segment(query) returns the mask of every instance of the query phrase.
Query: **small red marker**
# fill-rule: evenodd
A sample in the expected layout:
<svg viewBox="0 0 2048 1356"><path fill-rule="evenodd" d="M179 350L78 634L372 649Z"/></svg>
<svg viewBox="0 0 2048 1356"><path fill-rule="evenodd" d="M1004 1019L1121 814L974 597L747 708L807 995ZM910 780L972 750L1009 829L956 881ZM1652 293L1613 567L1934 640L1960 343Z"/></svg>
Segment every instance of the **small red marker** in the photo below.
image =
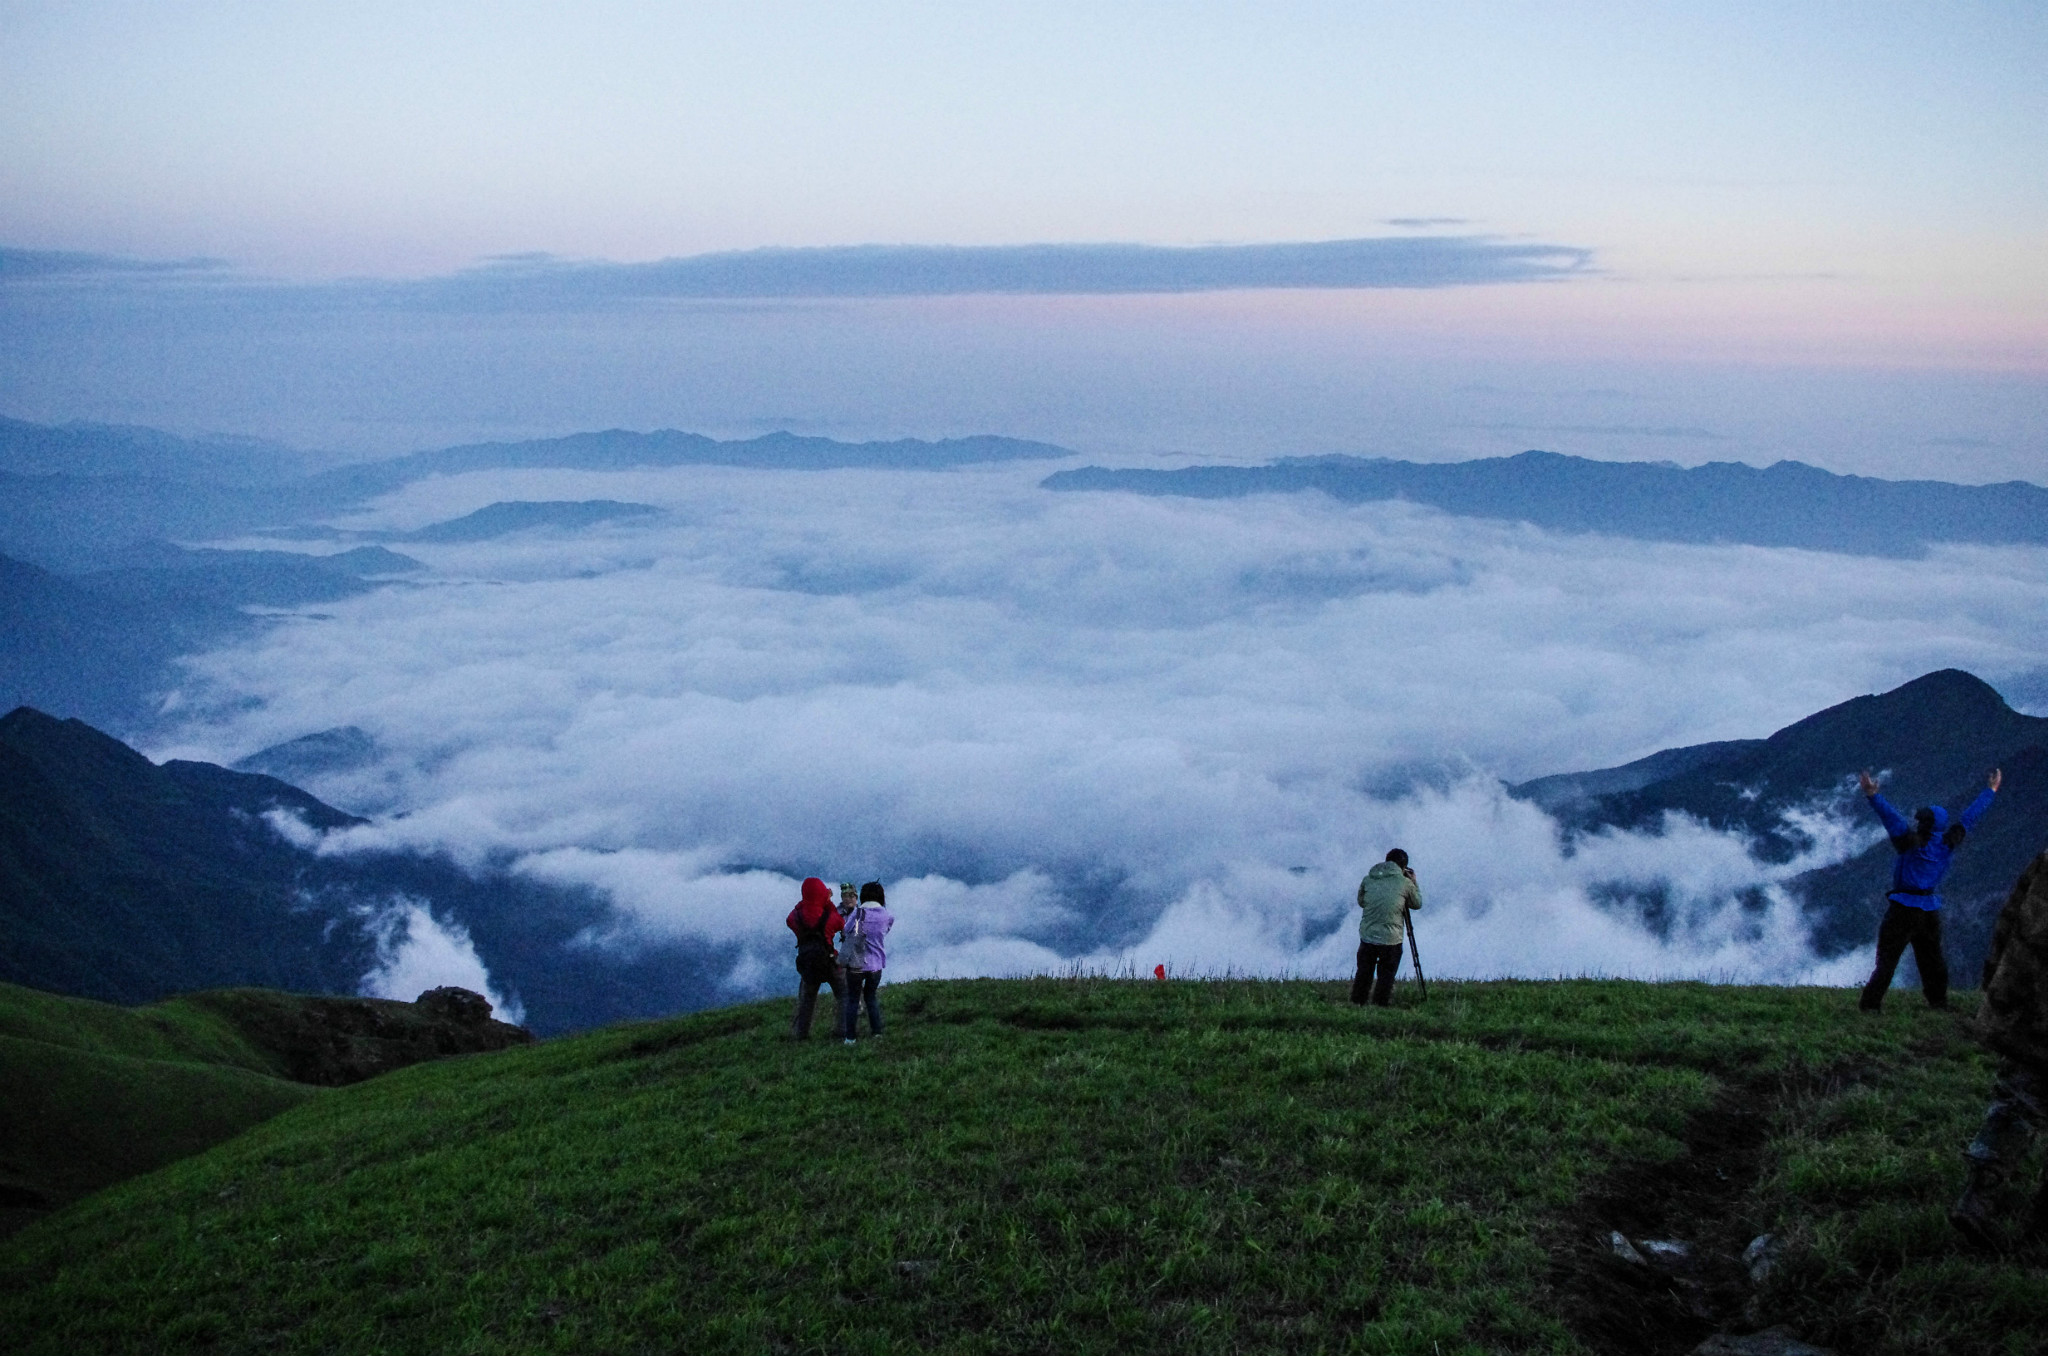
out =
<svg viewBox="0 0 2048 1356"><path fill-rule="evenodd" d="M1155 965L1154 974L1155 979L1162 981L1166 979L1166 968L1163 964Z"/></svg>

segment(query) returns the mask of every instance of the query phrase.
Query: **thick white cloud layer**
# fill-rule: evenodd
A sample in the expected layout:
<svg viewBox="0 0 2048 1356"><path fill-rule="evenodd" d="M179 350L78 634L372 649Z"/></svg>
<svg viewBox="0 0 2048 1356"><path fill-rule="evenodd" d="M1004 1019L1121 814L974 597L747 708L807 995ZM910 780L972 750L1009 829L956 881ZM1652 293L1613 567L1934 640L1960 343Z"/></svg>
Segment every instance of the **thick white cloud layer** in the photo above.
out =
<svg viewBox="0 0 2048 1356"><path fill-rule="evenodd" d="M377 942L377 964L361 978L361 994L409 1002L435 987L456 986L484 995L493 1006L495 1019L516 1024L523 1022L525 1013L516 998L503 997L493 986L466 930L460 924L438 921L424 902L398 897L367 919Z"/></svg>
<svg viewBox="0 0 2048 1356"><path fill-rule="evenodd" d="M357 526L415 527L505 499L611 498L659 504L667 515L582 533L409 549L433 566L425 581L334 605L192 665L178 755L229 761L277 741L348 723L372 732L387 756L377 768L313 781L309 790L383 815L328 846L431 845L470 860L509 852L534 876L598 888L615 904L616 921L578 944L620 948L693 937L740 950L732 990L785 982L786 912L801 876L886 881L900 921L890 949L893 973L962 975L1166 963L1180 972L1333 973L1350 964L1352 895L1363 868L1396 842L1411 851L1427 892L1423 958L1433 973L1699 975L1763 980L1846 979L1857 958L1817 967L1779 880L1872 841L1875 826L1816 817L1817 849L1795 868L1761 866L1734 839L1677 822L1664 835L1598 837L1566 857L1546 816L1501 794L1496 780L1616 764L1667 746L1763 734L1824 706L1952 664L1995 678L2048 663L2048 551L1956 548L1918 562L1557 536L1398 505L1342 505L1311 495L1216 501L1041 492L1040 467L958 471L779 473L713 468L637 473L497 472L422 482L383 502ZM1674 917L1659 934L1598 903L1615 885L1664 889Z"/></svg>

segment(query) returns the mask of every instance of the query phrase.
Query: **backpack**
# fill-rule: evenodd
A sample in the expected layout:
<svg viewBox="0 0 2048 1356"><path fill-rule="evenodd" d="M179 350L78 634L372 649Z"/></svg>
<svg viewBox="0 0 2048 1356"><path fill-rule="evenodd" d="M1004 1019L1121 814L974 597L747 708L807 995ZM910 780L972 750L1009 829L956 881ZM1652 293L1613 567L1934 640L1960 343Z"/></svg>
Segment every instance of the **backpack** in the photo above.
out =
<svg viewBox="0 0 2048 1356"><path fill-rule="evenodd" d="M796 936L796 964L800 978L819 983L835 980L838 961L825 929L825 911L821 910L817 925L805 925L799 914Z"/></svg>
<svg viewBox="0 0 2048 1356"><path fill-rule="evenodd" d="M857 905L851 914L845 917L841 937L841 958L847 970L864 970L866 957L865 933L866 929L866 905Z"/></svg>

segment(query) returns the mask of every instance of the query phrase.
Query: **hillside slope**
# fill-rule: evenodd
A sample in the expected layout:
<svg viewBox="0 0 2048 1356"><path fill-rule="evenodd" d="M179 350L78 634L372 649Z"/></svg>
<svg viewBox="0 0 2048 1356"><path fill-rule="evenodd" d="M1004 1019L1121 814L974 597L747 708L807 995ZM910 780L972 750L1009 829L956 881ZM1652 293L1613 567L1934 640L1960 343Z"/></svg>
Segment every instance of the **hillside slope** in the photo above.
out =
<svg viewBox="0 0 2048 1356"><path fill-rule="evenodd" d="M788 1041L784 1003L726 1009L398 1073L319 1097L206 1154L92 1197L0 1245L0 1330L26 1335L22 1351L1093 1351L1686 1352L1711 1332L1786 1323L1808 1340L1867 1355L2040 1350L2048 1341L2048 1281L2038 1251L2001 1259L1964 1252L1943 1219L1988 1084L1989 1065L1952 1016L1909 1009L1871 1021L1845 992L1591 982L1432 985L1429 1003L1359 1011L1332 984L1048 980L915 983L886 989L890 1034L857 1047ZM1617 1229L1633 1240L1680 1239L1693 1253L1668 1271L1616 1261L1605 1240ZM1763 1233L1776 1263L1759 1284L1737 1259Z"/></svg>
<svg viewBox="0 0 2048 1356"><path fill-rule="evenodd" d="M352 992L377 959L374 942L343 900L319 907L301 888L310 857L263 823L264 814L280 809L323 831L358 821L277 780L184 761L158 766L120 742L78 721L59 721L27 707L0 718L0 980L114 1002L144 1002L188 990L246 983L300 991Z"/></svg>
<svg viewBox="0 0 2048 1356"><path fill-rule="evenodd" d="M532 1039L517 1027L451 1012L446 1004L312 997L251 988L190 994L135 1010L0 983L0 1207L0 1237L90 1192L204 1150L310 1097L319 1086L341 1086L428 1059L503 1049Z"/></svg>
<svg viewBox="0 0 2048 1356"><path fill-rule="evenodd" d="M622 957L572 941L606 916L601 899L485 866L467 869L443 856L398 852L321 855L279 833L265 818L278 810L320 831L361 821L274 777L178 759L160 765L92 727L21 708L0 719L0 981L125 1004L201 989L253 985L304 993L355 994L384 957L393 902L416 902L474 945L499 993L522 1002L528 1025L544 1034L704 1006L733 948L677 943Z"/></svg>

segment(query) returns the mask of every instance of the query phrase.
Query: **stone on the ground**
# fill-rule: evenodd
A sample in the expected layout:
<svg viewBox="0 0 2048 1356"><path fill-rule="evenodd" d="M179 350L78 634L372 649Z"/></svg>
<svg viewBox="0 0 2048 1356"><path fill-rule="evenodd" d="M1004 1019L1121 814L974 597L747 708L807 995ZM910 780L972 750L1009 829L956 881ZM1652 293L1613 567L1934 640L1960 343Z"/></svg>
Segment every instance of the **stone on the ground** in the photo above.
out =
<svg viewBox="0 0 2048 1356"><path fill-rule="evenodd" d="M1753 1239L1743 1252L1742 1259L1752 1282L1759 1285L1765 1282L1778 1263L1781 1249L1774 1235L1762 1234Z"/></svg>
<svg viewBox="0 0 2048 1356"><path fill-rule="evenodd" d="M1611 1231L1606 1242L1614 1256L1633 1265L1648 1266L1647 1260L1620 1231Z"/></svg>
<svg viewBox="0 0 2048 1356"><path fill-rule="evenodd" d="M484 996L467 989L455 986L442 986L422 992L415 1000L415 1004L433 1016L459 1022L479 1024L490 1020L493 1006Z"/></svg>

